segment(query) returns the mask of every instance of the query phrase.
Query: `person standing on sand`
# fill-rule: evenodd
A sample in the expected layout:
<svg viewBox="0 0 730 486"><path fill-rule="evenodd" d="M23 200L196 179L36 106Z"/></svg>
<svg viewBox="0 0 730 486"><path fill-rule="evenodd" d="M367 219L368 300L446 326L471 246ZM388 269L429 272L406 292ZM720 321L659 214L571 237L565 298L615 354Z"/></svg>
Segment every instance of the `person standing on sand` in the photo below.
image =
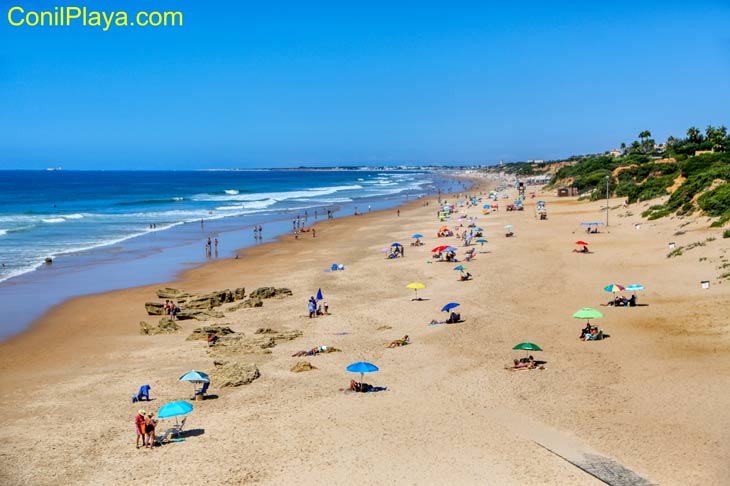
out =
<svg viewBox="0 0 730 486"><path fill-rule="evenodd" d="M137 414L135 418L136 440L136 448L139 449L140 447L140 437L142 440L142 447L146 446L147 442L146 440L145 425L145 417L146 413L145 410L140 409Z"/></svg>
<svg viewBox="0 0 730 486"><path fill-rule="evenodd" d="M314 228L312 228L312 232L313 238L316 237L316 229Z"/></svg>
<svg viewBox="0 0 730 486"><path fill-rule="evenodd" d="M153 418L153 413L149 412L144 420L144 428L145 434L147 438L147 442L146 447L151 449L154 445L155 439L155 428L158 422L158 421Z"/></svg>

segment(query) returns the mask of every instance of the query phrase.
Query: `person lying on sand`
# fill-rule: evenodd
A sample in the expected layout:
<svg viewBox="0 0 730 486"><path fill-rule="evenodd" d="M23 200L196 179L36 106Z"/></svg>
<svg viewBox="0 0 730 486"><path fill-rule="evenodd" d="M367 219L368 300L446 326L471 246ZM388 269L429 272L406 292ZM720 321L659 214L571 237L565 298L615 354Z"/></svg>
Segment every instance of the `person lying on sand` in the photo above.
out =
<svg viewBox="0 0 730 486"><path fill-rule="evenodd" d="M511 371L526 370L534 369L535 367L534 361L532 362L526 361L528 362L517 360L519 359L514 359L513 362L514 363L512 367L510 367L504 368Z"/></svg>
<svg viewBox="0 0 730 486"><path fill-rule="evenodd" d="M574 249L571 251L578 253L589 253L588 247L587 246L583 245L582 249L578 250L579 249Z"/></svg>
<svg viewBox="0 0 730 486"><path fill-rule="evenodd" d="M311 356L326 352L328 347L324 346L319 346L306 351L300 351L292 355L292 357Z"/></svg>
<svg viewBox="0 0 730 486"><path fill-rule="evenodd" d="M461 321L461 318L460 313L451 312L450 317L446 321L447 324L457 323Z"/></svg>
<svg viewBox="0 0 730 486"><path fill-rule="evenodd" d="M351 380L349 388L347 389L348 391L361 392L365 393L373 389L373 386L369 384L365 383L357 382L355 380Z"/></svg>
<svg viewBox="0 0 730 486"><path fill-rule="evenodd" d="M582 341L601 340L604 338L604 334L602 330L595 326L591 326L590 332L584 334L581 338Z"/></svg>
<svg viewBox="0 0 730 486"><path fill-rule="evenodd" d="M388 348L393 348L402 346L406 345L410 343L409 337L410 336L406 335L401 339L395 340L391 342L388 346Z"/></svg>

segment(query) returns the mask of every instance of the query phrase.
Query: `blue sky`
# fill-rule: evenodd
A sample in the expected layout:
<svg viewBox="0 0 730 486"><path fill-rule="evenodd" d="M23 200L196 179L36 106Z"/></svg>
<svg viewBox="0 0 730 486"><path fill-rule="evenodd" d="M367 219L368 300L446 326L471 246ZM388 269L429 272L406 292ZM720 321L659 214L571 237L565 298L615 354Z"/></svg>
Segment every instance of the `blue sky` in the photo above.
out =
<svg viewBox="0 0 730 486"><path fill-rule="evenodd" d="M648 128L657 139L684 134L687 127L730 124L730 3L722 1L672 2L563 2L559 3L417 2L233 2L117 0L113 2L85 1L89 9L105 7L131 11L178 8L185 14L183 28L151 29L13 28L6 21L8 2L3 2L0 32L0 164L4 168L183 168L416 163L491 163L538 158L547 159L611 149ZM17 0L26 10L57 5L64 2Z"/></svg>

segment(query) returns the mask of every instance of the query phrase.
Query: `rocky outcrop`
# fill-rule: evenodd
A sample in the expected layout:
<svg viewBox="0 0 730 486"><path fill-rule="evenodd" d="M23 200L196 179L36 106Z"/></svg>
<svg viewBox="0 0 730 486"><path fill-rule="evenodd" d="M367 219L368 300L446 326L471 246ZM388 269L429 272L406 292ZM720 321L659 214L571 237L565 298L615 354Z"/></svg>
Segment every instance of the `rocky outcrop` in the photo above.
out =
<svg viewBox="0 0 730 486"><path fill-rule="evenodd" d="M235 311L246 308L263 307L263 301L259 299L248 298L229 308L228 311Z"/></svg>
<svg viewBox="0 0 730 486"><path fill-rule="evenodd" d="M260 287L255 290L249 294L249 298L256 299L282 298L294 295L290 289L286 288Z"/></svg>
<svg viewBox="0 0 730 486"><path fill-rule="evenodd" d="M215 368L210 371L211 383L218 387L234 387L249 384L260 377L260 373L255 364L244 363L240 363L236 361L223 361L216 360L214 363Z"/></svg>
<svg viewBox="0 0 730 486"><path fill-rule="evenodd" d="M140 334L145 335L150 335L169 334L174 333L181 328L176 322L168 318L163 317L156 326L148 323L144 321L140 321Z"/></svg>
<svg viewBox="0 0 730 486"><path fill-rule="evenodd" d="M291 371L296 373L314 370L318 369L317 368L307 361L298 361L291 369Z"/></svg>
<svg viewBox="0 0 730 486"><path fill-rule="evenodd" d="M187 293L178 289L172 288L166 287L168 288L157 289L156 293L158 298L165 299L171 299L179 301L187 298L191 295Z"/></svg>
<svg viewBox="0 0 730 486"><path fill-rule="evenodd" d="M256 334L251 336L247 336L242 333L235 333L221 336L213 347L208 348L207 353L215 358L228 358L248 354L267 354L271 352L270 349L276 346L279 341L286 341L295 339L301 336L303 332L296 330L288 331Z"/></svg>
<svg viewBox="0 0 730 486"><path fill-rule="evenodd" d="M205 310L193 309L191 310L184 310L177 314L176 316L178 320L187 320L192 319L200 321L207 321L213 319L217 319L225 317L223 313L213 310Z"/></svg>
<svg viewBox="0 0 730 486"><path fill-rule="evenodd" d="M245 298L246 294L245 292L245 288L237 288L233 290L233 296L235 300L240 300L244 298Z"/></svg>
<svg viewBox="0 0 730 486"><path fill-rule="evenodd" d="M216 335L220 337L223 336L229 335L235 332L226 325L216 325L214 326L205 326L194 329L192 333L188 336L187 340L208 340L211 336Z"/></svg>
<svg viewBox="0 0 730 486"><path fill-rule="evenodd" d="M164 311L163 307L164 305L163 303L153 302L145 302L145 309L149 315L163 315Z"/></svg>

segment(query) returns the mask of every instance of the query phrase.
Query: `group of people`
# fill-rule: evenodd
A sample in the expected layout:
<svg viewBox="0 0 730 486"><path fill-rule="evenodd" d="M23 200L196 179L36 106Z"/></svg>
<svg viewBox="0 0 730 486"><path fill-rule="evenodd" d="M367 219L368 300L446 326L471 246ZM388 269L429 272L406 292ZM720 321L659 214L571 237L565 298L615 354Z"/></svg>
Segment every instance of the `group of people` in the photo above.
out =
<svg viewBox="0 0 730 486"><path fill-rule="evenodd" d="M154 417L153 413L148 413L144 410L140 409L135 418L135 423L137 438L136 447L140 449L140 438L142 442L142 447L151 448L154 446L155 440L155 429L158 422Z"/></svg>
<svg viewBox="0 0 730 486"><path fill-rule="evenodd" d="M506 368L512 371L523 370L529 370L537 368L537 364L532 355L531 355L526 358L518 359L513 359L513 366Z"/></svg>
<svg viewBox="0 0 730 486"><path fill-rule="evenodd" d="M636 307L636 296L634 293L631 298L627 298L622 295L618 295L613 299L609 301L606 305L608 306L623 307Z"/></svg>
<svg viewBox="0 0 730 486"><path fill-rule="evenodd" d="M329 314L328 309L328 302L323 302L322 304L318 304L317 300L312 296L308 302L308 308L309 318L314 318L320 316Z"/></svg>
<svg viewBox="0 0 730 486"><path fill-rule="evenodd" d="M210 236L209 238L208 236L207 241L205 247L206 255L210 257L212 250L213 246L217 257L218 253L218 245L219 243L217 238L216 237L212 243Z"/></svg>
<svg viewBox="0 0 730 486"><path fill-rule="evenodd" d="M404 247L402 246L394 246L390 248L390 253L388 254L388 258L391 259L395 258L404 257Z"/></svg>
<svg viewBox="0 0 730 486"><path fill-rule="evenodd" d="M586 327L581 330L580 340L582 341L601 340L605 338L603 331L598 328L597 326L593 326L589 323L587 323Z"/></svg>
<svg viewBox="0 0 730 486"><path fill-rule="evenodd" d="M163 311L165 315L169 315L170 320L177 320L176 315L182 311L173 300L168 299L163 306Z"/></svg>

